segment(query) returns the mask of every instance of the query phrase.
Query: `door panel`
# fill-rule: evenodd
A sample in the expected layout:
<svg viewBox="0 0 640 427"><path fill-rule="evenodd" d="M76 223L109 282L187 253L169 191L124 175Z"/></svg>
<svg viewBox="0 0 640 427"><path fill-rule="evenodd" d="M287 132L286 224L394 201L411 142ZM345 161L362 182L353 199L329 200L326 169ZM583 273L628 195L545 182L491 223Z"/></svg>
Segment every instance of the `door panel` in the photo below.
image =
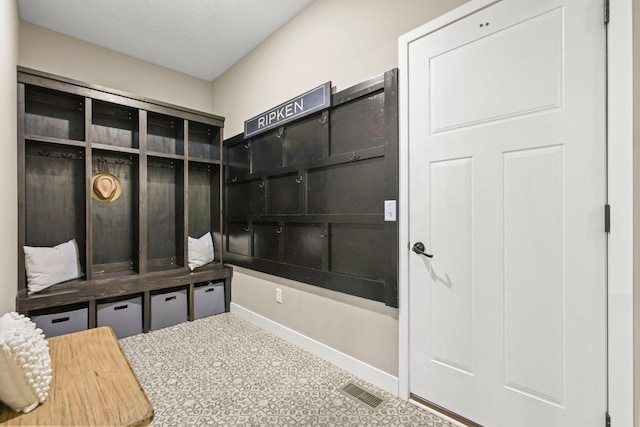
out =
<svg viewBox="0 0 640 427"><path fill-rule="evenodd" d="M472 200L472 159L466 158L435 162L430 165L431 223L430 231L431 243L428 248L439 253L437 267L432 264L429 273L433 282L429 303L431 315L430 324L432 339L431 359L448 367L473 375L473 343L474 339L473 324L473 261L471 252L473 211ZM446 191L437 191L438 188L446 188Z"/></svg>
<svg viewBox="0 0 640 427"><path fill-rule="evenodd" d="M430 59L431 113L432 134L439 132L560 107L561 102L563 53L562 34L562 8L557 8L540 15L518 22L452 50L445 52ZM480 25L489 28L496 23L480 21ZM510 95L505 97L495 97L504 93Z"/></svg>
<svg viewBox="0 0 640 427"><path fill-rule="evenodd" d="M563 154L562 147L555 147L504 153L504 268L505 274L504 283L505 387L554 404L564 405L565 352L564 345L565 323L564 290L564 233ZM537 365L532 369L531 360L537 360Z"/></svg>

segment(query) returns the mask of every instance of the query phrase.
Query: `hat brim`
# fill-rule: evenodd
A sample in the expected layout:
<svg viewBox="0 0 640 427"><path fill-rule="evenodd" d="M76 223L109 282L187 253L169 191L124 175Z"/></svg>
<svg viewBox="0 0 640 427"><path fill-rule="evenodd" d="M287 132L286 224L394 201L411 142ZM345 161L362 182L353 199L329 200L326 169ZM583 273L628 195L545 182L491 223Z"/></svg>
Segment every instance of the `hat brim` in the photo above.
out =
<svg viewBox="0 0 640 427"><path fill-rule="evenodd" d="M115 200L121 195L122 191L122 186L120 180L114 175L108 172L96 172L91 178L91 187L92 193L91 195L93 199L102 202L110 202ZM111 179L116 184L116 188L114 192L110 196L106 198L102 197L100 194L96 193L94 185L95 180L100 177L107 177Z"/></svg>

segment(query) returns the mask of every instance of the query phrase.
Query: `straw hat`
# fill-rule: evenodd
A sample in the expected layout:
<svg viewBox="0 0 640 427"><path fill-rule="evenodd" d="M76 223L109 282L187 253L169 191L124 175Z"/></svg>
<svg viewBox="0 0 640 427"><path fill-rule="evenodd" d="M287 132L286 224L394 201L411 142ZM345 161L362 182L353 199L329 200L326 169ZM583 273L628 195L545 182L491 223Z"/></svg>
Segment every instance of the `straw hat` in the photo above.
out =
<svg viewBox="0 0 640 427"><path fill-rule="evenodd" d="M103 202L110 202L115 200L122 194L122 186L119 179L109 172L102 171L94 174L91 179L92 197L95 200Z"/></svg>

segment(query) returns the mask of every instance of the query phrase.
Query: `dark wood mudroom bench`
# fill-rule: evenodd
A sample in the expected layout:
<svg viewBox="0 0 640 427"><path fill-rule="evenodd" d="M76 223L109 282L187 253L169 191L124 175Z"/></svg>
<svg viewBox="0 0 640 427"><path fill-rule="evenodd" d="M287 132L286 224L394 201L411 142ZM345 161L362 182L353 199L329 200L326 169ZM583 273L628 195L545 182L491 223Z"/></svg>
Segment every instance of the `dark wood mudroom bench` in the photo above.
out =
<svg viewBox="0 0 640 427"><path fill-rule="evenodd" d="M196 283L224 281L225 311L229 311L229 307L231 299L231 280L233 272L231 267L214 264L197 269L193 272L183 269L178 269L171 271L154 272L141 275L130 275L89 280L75 280L53 286L33 295L28 295L25 288L18 293L16 299L16 310L28 316L31 311L87 302L89 309L89 328L96 328L96 302L101 300L130 295L143 295L144 302L143 321L143 331L147 332L150 328L150 297L152 291L188 286L189 306L188 316L189 320L194 320L193 307L193 290Z"/></svg>

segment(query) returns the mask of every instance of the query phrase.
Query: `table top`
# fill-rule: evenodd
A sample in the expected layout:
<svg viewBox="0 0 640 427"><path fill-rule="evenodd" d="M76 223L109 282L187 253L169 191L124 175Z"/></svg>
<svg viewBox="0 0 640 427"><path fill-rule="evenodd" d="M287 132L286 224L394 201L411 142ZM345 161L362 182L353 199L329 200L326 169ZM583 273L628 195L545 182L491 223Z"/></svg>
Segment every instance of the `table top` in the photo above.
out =
<svg viewBox="0 0 640 427"><path fill-rule="evenodd" d="M78 425L87 426L98 425L102 426L113 425L141 426L148 425L153 418L154 413L153 408L123 352L112 329L108 327L101 327L75 333L49 338L49 343L52 367L52 380L48 397L45 402L29 413L23 414L14 412L5 405L0 404L0 424L11 426L40 425Z"/></svg>

